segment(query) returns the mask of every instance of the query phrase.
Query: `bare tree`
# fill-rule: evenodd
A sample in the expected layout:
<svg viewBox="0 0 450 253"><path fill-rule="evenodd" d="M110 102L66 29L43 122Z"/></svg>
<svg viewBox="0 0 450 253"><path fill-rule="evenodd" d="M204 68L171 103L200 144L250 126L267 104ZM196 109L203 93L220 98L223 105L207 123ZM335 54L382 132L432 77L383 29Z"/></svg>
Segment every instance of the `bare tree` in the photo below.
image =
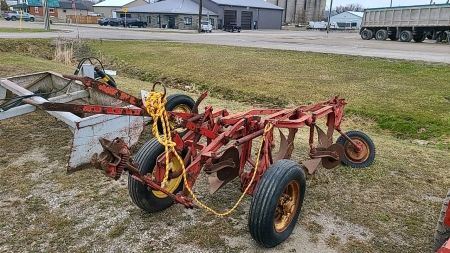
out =
<svg viewBox="0 0 450 253"><path fill-rule="evenodd" d="M337 6L335 7L335 11L338 13L342 13L348 11L353 11L360 12L364 11L365 8L360 4L358 3L354 4L349 4L345 6Z"/></svg>
<svg viewBox="0 0 450 253"><path fill-rule="evenodd" d="M317 21L325 21L325 18L324 13L319 11L317 14L317 19L316 17Z"/></svg>
<svg viewBox="0 0 450 253"><path fill-rule="evenodd" d="M300 8L298 8L296 12L296 14L294 19L296 24L305 24L307 23L305 10L304 10Z"/></svg>
<svg viewBox="0 0 450 253"><path fill-rule="evenodd" d="M8 6L5 0L0 0L0 10L2 11L6 11L8 10Z"/></svg>

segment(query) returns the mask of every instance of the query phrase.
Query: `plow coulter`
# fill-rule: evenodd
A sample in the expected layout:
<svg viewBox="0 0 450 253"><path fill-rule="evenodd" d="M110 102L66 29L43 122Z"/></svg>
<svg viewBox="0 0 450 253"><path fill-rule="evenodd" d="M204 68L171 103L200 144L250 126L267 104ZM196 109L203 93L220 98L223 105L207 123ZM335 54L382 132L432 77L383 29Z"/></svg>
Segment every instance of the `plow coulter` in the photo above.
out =
<svg viewBox="0 0 450 253"><path fill-rule="evenodd" d="M311 105L299 106L288 109L256 109L245 112L230 113L225 109L214 111L211 106L205 106L201 113L198 109L202 100L207 96L205 92L195 101L186 95L176 94L165 97L165 91L159 98L165 109L159 113L155 113L155 107L163 108L155 101L150 101L138 98L90 78L65 75L66 78L75 79L83 83L86 89L94 89L133 106L121 107L94 105L84 105L66 103L25 101L48 111L60 111L80 113L123 115L137 117L153 117L153 129L154 137L146 142L135 155L131 153L125 140L128 136L118 136L114 138L98 138L104 151L92 154L91 163L108 176L116 180L126 171L129 173L128 189L132 201L140 208L150 213L164 210L176 202L192 209L197 204L219 216L223 216L232 212L245 194L252 195L248 224L251 235L260 244L266 247L273 247L284 241L293 231L299 215L306 192L306 180L305 173L313 174L320 165L328 169L332 169L342 163L355 168L363 168L369 166L375 159L375 147L371 139L362 132L352 131L345 133L341 130L341 121L346 103L344 99L334 96L328 100ZM218 213L200 202L192 190L200 175L208 176L210 194L214 193L236 178L240 178L242 195L233 208L224 213ZM294 149L294 142L298 129L303 127L309 128L309 159L299 162L290 159ZM326 129L322 130L317 124L321 119L326 123ZM334 133L339 133L338 141L333 142ZM281 138L275 138L279 133Z"/></svg>

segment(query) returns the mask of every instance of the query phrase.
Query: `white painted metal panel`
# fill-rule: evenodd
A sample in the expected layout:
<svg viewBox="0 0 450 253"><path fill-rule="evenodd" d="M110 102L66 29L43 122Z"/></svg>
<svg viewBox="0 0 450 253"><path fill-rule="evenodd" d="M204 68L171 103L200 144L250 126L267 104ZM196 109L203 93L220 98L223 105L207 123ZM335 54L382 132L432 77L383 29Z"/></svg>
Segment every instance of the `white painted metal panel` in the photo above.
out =
<svg viewBox="0 0 450 253"><path fill-rule="evenodd" d="M99 137L107 138L112 140L116 137L122 137L129 146L134 145L138 140L144 128L144 123L152 119L148 117L136 116L104 115L98 114L81 118L74 114L68 112L46 111L51 115L59 119L67 124L74 135L71 151L68 163L68 171L73 171L78 167L84 165L89 164L91 158L94 153L100 153L102 148L98 140ZM19 96L24 95L31 95L35 91L44 89L49 90L60 89L69 81L58 74L51 72L40 72L32 74L1 79L0 84L0 98L5 98L8 90ZM59 102L63 103L73 101L82 101L89 102L101 105L114 105L119 106L116 99L107 96L91 89L85 90L82 84L78 82L72 82L68 89L47 100L38 96L29 98L36 103L51 102ZM25 104L0 113L0 120L20 115L34 111L36 107L29 104Z"/></svg>

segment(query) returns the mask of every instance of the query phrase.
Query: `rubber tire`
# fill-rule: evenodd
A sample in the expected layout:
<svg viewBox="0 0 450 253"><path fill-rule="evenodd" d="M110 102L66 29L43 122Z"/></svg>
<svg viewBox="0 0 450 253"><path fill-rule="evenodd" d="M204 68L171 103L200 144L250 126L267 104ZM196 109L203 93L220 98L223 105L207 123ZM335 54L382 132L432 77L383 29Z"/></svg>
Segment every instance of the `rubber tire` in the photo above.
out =
<svg viewBox="0 0 450 253"><path fill-rule="evenodd" d="M12 21L16 21L17 18L14 16L12 16L11 19Z"/></svg>
<svg viewBox="0 0 450 253"><path fill-rule="evenodd" d="M150 213L161 211L169 207L174 204L174 200L169 197L163 198L159 198L154 195L152 191L148 189L146 185L130 176L128 178L128 186L129 194L132 200L138 207L147 212ZM138 169L141 175L152 173L156 163L157 157L164 152L165 149L163 145L159 143L156 138L152 138L141 147L134 157L133 161L139 163ZM183 184L183 179L173 193L175 194L182 190Z"/></svg>
<svg viewBox="0 0 450 253"><path fill-rule="evenodd" d="M30 22L34 22L35 20L32 16L29 20Z"/></svg>
<svg viewBox="0 0 450 253"><path fill-rule="evenodd" d="M306 190L306 177L301 165L291 160L283 159L273 163L263 175L255 190L251 203L248 222L249 229L253 239L262 245L269 248L277 246L289 237L293 230L297 222L298 218L303 202ZM300 195L296 213L288 226L283 232L279 233L275 230L274 221L276 208L281 195L290 182L295 181L299 181L300 189Z"/></svg>
<svg viewBox="0 0 450 253"><path fill-rule="evenodd" d="M373 36L373 32L370 30L363 30L361 33L361 38L364 40L371 40Z"/></svg>
<svg viewBox="0 0 450 253"><path fill-rule="evenodd" d="M440 213L439 218L437 222L435 235L434 238L434 252L435 252L449 239L450 235L450 228L445 225L444 222L445 215L448 207L448 203L450 199L450 190L449 190L445 199L444 200Z"/></svg>
<svg viewBox="0 0 450 253"><path fill-rule="evenodd" d="M399 38L401 42L410 42L413 38L412 32L407 30L405 30L400 33Z"/></svg>
<svg viewBox="0 0 450 253"><path fill-rule="evenodd" d="M348 158L346 153L342 160L342 163L350 167L355 168L364 168L370 166L373 162L375 158L376 154L376 150L373 141L370 139L371 138L362 132L358 131L349 131L345 134L352 139L355 137L363 139L369 147L369 155L365 161L358 163L353 162ZM341 145L345 148L347 144L351 144L342 135L337 139L336 143Z"/></svg>
<svg viewBox="0 0 450 253"><path fill-rule="evenodd" d="M381 29L377 31L375 35L375 39L378 40L386 40L388 37L388 31L383 29Z"/></svg>
<svg viewBox="0 0 450 253"><path fill-rule="evenodd" d="M142 27L142 28L146 28L147 26L147 24L143 24Z"/></svg>
<svg viewBox="0 0 450 253"><path fill-rule="evenodd" d="M171 111L175 108L180 105L186 105L192 110L195 104L195 101L190 97L186 95L182 94L172 94L166 97L165 111ZM158 127L158 132L162 135L163 131L162 123L159 121L157 125ZM178 134L181 136L185 135L188 131L189 130L186 130Z"/></svg>
<svg viewBox="0 0 450 253"><path fill-rule="evenodd" d="M424 34L422 34L422 36L413 37L413 39L414 41L419 43L424 41L426 39L426 35Z"/></svg>

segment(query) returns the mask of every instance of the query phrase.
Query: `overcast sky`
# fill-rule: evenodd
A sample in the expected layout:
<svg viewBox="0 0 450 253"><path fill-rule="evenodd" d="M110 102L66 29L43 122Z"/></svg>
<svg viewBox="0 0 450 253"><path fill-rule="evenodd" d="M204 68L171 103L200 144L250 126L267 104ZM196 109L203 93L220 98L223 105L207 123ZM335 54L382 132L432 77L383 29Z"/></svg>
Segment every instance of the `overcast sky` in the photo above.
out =
<svg viewBox="0 0 450 253"><path fill-rule="evenodd" d="M391 2L391 0L333 0L333 6L345 5L350 4L358 3L362 5L362 6L366 8L385 7L389 7ZM418 5L422 5L429 4L431 0L392 0L392 6L399 6ZM433 0L436 4L445 3L446 3L447 0ZM327 9L328 7L329 9L331 0L327 0Z"/></svg>

